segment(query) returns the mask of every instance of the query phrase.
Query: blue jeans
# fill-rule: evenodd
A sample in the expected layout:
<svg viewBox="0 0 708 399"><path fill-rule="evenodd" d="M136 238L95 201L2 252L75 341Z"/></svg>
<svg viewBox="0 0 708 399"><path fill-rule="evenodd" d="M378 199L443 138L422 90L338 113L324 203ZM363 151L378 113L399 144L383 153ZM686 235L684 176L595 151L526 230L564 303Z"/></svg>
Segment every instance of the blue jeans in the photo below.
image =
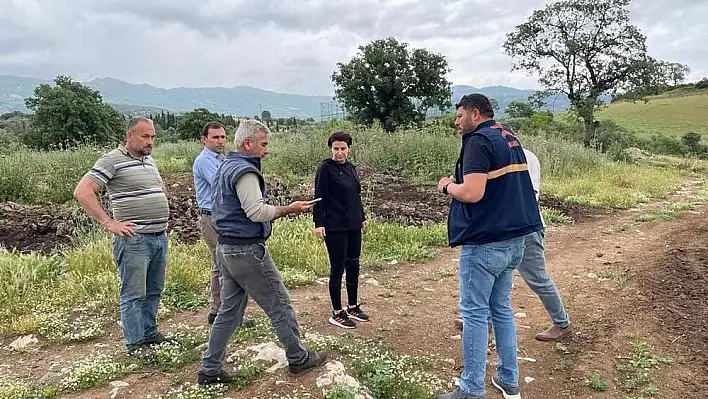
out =
<svg viewBox="0 0 708 399"><path fill-rule="evenodd" d="M491 313L497 352L500 358L497 370L499 377L504 384L513 387L518 387L518 375L516 330L510 296L513 279L513 271L521 262L524 251L524 237L518 237L513 239L481 245L466 245L461 249L459 268L460 293L459 308L463 323L463 353L464 367L460 380L460 389L467 394L481 396L485 394L486 363L488 343L488 317Z"/></svg>
<svg viewBox="0 0 708 399"><path fill-rule="evenodd" d="M134 237L120 236L114 236L114 258L117 265L121 281L119 302L123 335L126 345L129 349L135 347L152 338L158 334L157 319L157 313L160 299L164 288L165 272L168 248L167 238L165 234L155 235L136 233Z"/></svg>
<svg viewBox="0 0 708 399"><path fill-rule="evenodd" d="M544 231L543 230L529 234L524 237L525 248L522 262L518 267L518 271L529 287L534 291L541 301L552 319L554 325L564 328L568 326L570 322L557 289L553 281L547 273L545 257L545 252L543 244L544 236Z"/></svg>

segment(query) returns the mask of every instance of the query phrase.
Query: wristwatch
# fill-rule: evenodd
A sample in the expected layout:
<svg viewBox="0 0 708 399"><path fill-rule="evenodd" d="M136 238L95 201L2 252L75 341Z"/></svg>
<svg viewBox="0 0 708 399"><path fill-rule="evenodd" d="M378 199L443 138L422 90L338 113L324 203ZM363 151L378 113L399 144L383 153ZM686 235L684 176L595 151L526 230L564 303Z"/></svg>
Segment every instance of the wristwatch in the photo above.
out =
<svg viewBox="0 0 708 399"><path fill-rule="evenodd" d="M454 182L450 182L446 184L443 188L443 190L442 190L445 195L448 195L448 192L447 187Z"/></svg>

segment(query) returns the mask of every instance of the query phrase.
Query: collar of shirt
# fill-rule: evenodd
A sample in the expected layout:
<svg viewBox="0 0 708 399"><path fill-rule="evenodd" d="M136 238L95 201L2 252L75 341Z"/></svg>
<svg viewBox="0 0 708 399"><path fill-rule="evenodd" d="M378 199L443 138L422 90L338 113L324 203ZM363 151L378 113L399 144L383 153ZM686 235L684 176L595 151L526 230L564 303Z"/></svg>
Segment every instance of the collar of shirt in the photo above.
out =
<svg viewBox="0 0 708 399"><path fill-rule="evenodd" d="M130 154L125 145L121 143L121 144L118 145L117 149L122 153L136 160L143 161L144 163L144 160L149 156L144 156L140 158L137 158Z"/></svg>
<svg viewBox="0 0 708 399"><path fill-rule="evenodd" d="M214 151L205 146L202 151L201 153L208 157L215 158L220 161L223 161L224 157L223 154Z"/></svg>

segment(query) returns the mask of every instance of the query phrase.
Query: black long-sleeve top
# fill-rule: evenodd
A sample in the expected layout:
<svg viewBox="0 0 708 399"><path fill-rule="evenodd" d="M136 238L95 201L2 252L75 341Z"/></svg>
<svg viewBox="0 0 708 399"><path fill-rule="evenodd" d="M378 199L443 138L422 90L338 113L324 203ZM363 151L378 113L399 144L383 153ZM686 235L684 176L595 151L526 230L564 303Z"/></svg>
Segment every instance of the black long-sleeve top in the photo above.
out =
<svg viewBox="0 0 708 399"><path fill-rule="evenodd" d="M361 224L366 219L361 198L361 186L359 177L354 165L347 161L340 163L330 158L323 161L318 169L315 180L315 198L322 198L322 200L316 203L313 208L313 220L316 227L325 227L325 232L345 231L361 229Z"/></svg>

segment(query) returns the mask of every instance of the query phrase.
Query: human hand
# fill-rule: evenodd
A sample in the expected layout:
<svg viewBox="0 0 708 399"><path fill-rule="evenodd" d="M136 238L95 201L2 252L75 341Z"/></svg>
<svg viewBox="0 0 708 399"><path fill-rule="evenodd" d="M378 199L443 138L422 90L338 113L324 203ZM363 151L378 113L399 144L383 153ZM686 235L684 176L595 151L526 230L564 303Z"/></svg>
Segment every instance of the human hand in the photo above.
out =
<svg viewBox="0 0 708 399"><path fill-rule="evenodd" d="M315 233L317 237L321 240L326 236L325 228L323 227L319 227L315 228Z"/></svg>
<svg viewBox="0 0 708 399"><path fill-rule="evenodd" d="M361 222L361 227L362 229L366 229L367 225L367 221L365 220Z"/></svg>
<svg viewBox="0 0 708 399"><path fill-rule="evenodd" d="M129 222L121 222L114 219L109 219L104 225L106 229L120 236L126 236L132 237L136 234L131 226L135 226L135 223Z"/></svg>
<svg viewBox="0 0 708 399"><path fill-rule="evenodd" d="M288 206L292 211L294 213L300 213L305 212L313 208L313 204L310 204L306 201L295 201Z"/></svg>
<svg viewBox="0 0 708 399"><path fill-rule="evenodd" d="M454 183L452 176L448 176L450 177L443 177L439 180L438 187L438 192L443 193L443 188L450 183Z"/></svg>

